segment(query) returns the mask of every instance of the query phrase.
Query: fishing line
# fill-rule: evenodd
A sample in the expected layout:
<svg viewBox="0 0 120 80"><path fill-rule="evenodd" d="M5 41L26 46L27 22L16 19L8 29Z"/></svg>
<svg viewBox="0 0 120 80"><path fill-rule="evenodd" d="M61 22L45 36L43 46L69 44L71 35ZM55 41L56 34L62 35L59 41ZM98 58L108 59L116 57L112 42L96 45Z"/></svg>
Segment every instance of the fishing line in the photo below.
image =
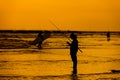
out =
<svg viewBox="0 0 120 80"><path fill-rule="evenodd" d="M50 19L49 21L57 30L62 31L55 25L57 24L54 24ZM65 34L64 36L71 42L71 41ZM82 53L84 52L82 50L78 48L78 50Z"/></svg>

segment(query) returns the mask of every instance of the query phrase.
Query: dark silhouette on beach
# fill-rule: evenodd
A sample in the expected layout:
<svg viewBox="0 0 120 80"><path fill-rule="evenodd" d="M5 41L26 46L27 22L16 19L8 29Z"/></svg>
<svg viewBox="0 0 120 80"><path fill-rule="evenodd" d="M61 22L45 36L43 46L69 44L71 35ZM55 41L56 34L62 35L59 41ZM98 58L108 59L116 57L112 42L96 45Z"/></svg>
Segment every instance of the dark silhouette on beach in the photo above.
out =
<svg viewBox="0 0 120 80"><path fill-rule="evenodd" d="M110 41L110 32L107 32L107 41Z"/></svg>
<svg viewBox="0 0 120 80"><path fill-rule="evenodd" d="M111 70L112 73L120 73L120 70Z"/></svg>
<svg viewBox="0 0 120 80"><path fill-rule="evenodd" d="M42 32L39 32L37 38L31 43L33 45L37 45L38 48L41 49L43 47L41 46L43 41L43 35L42 35ZM38 45L37 44L38 44Z"/></svg>
<svg viewBox="0 0 120 80"><path fill-rule="evenodd" d="M38 45L36 46L40 49L42 49L42 45L43 41L50 37L50 34L52 33L48 32L39 32L39 33L35 40L33 41L32 41L31 45Z"/></svg>
<svg viewBox="0 0 120 80"><path fill-rule="evenodd" d="M38 48L42 49L40 48L42 48L41 44L42 46L42 41L39 41L38 44ZM43 38L41 31L38 35L39 38L43 39Z"/></svg>
<svg viewBox="0 0 120 80"><path fill-rule="evenodd" d="M72 42L71 43L67 42L68 45L69 43L70 49L70 55L73 62L73 74L77 74L77 55L78 47L78 43L77 36L73 33L71 33L70 37L72 40Z"/></svg>

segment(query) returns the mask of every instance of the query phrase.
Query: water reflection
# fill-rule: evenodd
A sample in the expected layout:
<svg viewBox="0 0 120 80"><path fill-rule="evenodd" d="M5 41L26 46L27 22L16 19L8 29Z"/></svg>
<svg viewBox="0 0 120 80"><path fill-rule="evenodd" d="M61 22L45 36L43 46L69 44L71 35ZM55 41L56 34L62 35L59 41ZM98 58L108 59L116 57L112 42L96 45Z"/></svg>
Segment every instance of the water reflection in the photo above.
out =
<svg viewBox="0 0 120 80"><path fill-rule="evenodd" d="M77 80L81 78L89 77L89 75L88 76L80 75L73 75L70 73L72 69L72 64L69 52L69 50L68 46L64 45L66 40L64 39L66 38L58 37L53 37L46 40L46 44L43 45L44 49L42 50L35 49L37 48L33 46L31 47L26 49L26 48L20 44L25 44L25 41L21 40L17 40L15 39L14 41L6 39L0 39L2 45L2 42L4 45L5 46L1 45L0 54L0 75L8 76L8 77L0 77L0 80L3 80L5 78L4 80L17 80L20 78L22 80L30 80L33 78L35 78L35 80L41 80L45 79L50 80L62 80L60 79L67 80ZM83 52L84 50L84 54L79 54L78 52L78 73L82 74L93 74L93 76L92 78L97 76L98 77L103 77L103 79L105 75L110 78L113 77L119 77L119 74L116 74L117 71L115 70L120 70L120 56L119 58L120 52L119 54L120 50L120 36L110 34L111 41L109 42L106 41L106 35L90 35L92 36L86 35L82 35L82 36L78 38L80 44L80 48L82 47ZM37 77L25 77L25 78L20 76L20 77L14 77L15 76L19 76L19 75L30 76L39 76ZM103 74L103 73L110 72L112 69L114 73L115 71L115 74ZM2 49L2 47L6 47L7 45L7 48L14 48L12 49ZM102 73L101 75L95 75L95 73ZM56 75L66 75L64 76L57 76L56 78ZM21 49L16 49L16 47L19 48ZM10 74L12 77L9 77ZM21 47L21 45L22 46L22 50ZM109 35L108 38L109 40Z"/></svg>
<svg viewBox="0 0 120 80"><path fill-rule="evenodd" d="M71 80L78 80L78 78L77 74L72 74L71 76Z"/></svg>

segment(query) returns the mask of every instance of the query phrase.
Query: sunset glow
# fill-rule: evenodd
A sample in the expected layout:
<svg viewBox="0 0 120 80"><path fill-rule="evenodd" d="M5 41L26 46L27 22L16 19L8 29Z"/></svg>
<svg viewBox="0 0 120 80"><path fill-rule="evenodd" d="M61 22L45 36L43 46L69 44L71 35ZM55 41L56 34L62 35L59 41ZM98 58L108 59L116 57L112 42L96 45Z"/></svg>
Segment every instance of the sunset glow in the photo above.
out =
<svg viewBox="0 0 120 80"><path fill-rule="evenodd" d="M56 28L48 21L51 20L62 30L68 30L91 31L120 31L120 4L119 6L120 1L118 0L0 0L0 30L56 30Z"/></svg>

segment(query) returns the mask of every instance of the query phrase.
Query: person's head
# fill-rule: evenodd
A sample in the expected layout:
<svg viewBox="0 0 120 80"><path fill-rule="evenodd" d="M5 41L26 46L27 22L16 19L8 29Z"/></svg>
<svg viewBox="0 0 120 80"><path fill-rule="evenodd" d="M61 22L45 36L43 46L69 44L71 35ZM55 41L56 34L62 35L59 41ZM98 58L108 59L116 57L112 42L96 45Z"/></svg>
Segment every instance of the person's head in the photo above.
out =
<svg viewBox="0 0 120 80"><path fill-rule="evenodd" d="M77 39L77 36L73 33L71 33L70 38L73 39Z"/></svg>

